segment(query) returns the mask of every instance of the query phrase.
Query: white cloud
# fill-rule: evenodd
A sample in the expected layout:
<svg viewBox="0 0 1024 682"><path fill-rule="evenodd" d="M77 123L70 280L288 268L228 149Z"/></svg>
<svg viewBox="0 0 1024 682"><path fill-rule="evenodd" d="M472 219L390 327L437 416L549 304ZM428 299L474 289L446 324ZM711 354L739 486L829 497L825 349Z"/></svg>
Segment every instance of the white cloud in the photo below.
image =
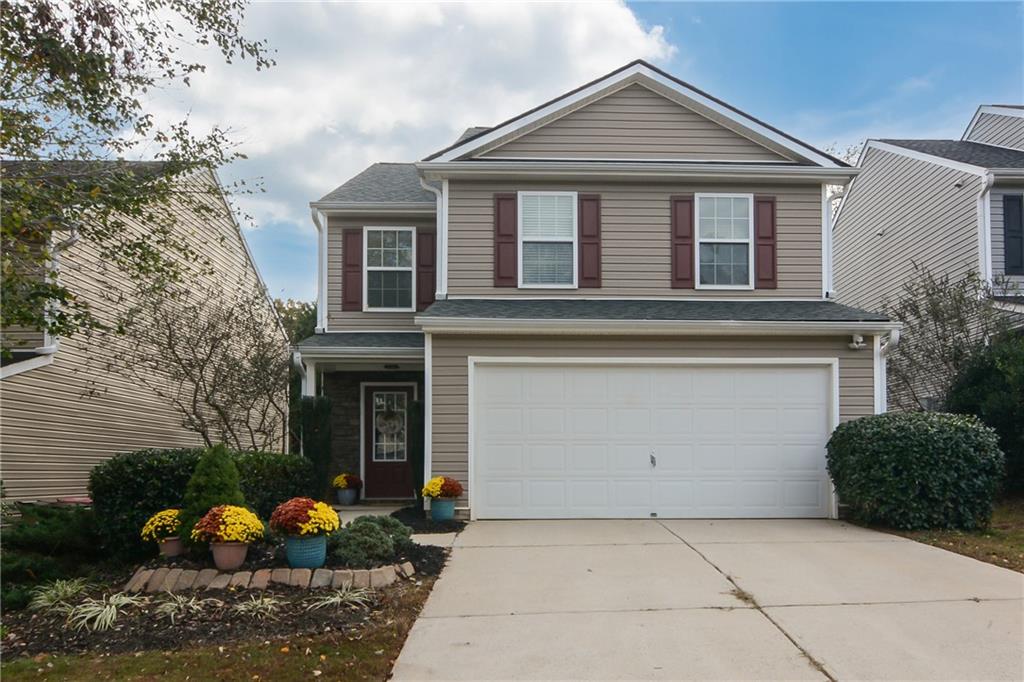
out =
<svg viewBox="0 0 1024 682"><path fill-rule="evenodd" d="M232 128L248 158L224 172L226 179L261 176L267 193L240 202L261 223L299 222L310 231L307 205L375 161L413 161L449 144L466 126L494 124L637 58L665 63L675 52L659 26L645 28L623 2L569 3L363 3L323 4L273 2L251 5L244 29L249 37L265 37L276 51L277 66L260 73L244 62L224 66L214 52L206 54L207 72L194 77L191 89L160 93L152 105L159 118L172 121L189 112L198 129L216 124Z"/></svg>

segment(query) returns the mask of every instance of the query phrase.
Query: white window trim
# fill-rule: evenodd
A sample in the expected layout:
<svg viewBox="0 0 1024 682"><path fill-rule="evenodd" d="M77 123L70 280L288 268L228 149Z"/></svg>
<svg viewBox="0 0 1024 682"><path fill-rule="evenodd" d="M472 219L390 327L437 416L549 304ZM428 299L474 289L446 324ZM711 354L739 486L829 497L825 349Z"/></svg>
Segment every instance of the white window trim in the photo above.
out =
<svg viewBox="0 0 1024 682"><path fill-rule="evenodd" d="M578 193L573 191L519 191L517 195L517 250L518 288L531 289L578 289ZM573 223L572 242L572 250L573 262L572 271L573 279L571 284L524 284L523 277L523 214L522 205L524 196L567 196L572 198ZM535 242L542 242L565 243L566 239L538 238L532 238L526 241Z"/></svg>
<svg viewBox="0 0 1024 682"><path fill-rule="evenodd" d="M755 286L754 259L754 215L755 207L753 194L733 193L697 193L695 197L694 216L694 247L695 288L706 290L754 290ZM700 204L703 199L738 198L747 199L749 203L749 228L747 240L731 239L700 239ZM739 244L745 241L748 247L748 285L723 285L701 284L700 271L700 247L701 243L716 244Z"/></svg>
<svg viewBox="0 0 1024 682"><path fill-rule="evenodd" d="M416 246L416 228L401 226L363 226L362 278L363 302L363 312L403 313L416 311L416 265L417 261ZM389 271L402 272L409 271L411 275L411 306L406 308L373 308L368 305L368 273L370 269L368 262L368 232L382 230L386 231L409 232L412 236L412 242L411 267L395 267L373 266L373 271Z"/></svg>

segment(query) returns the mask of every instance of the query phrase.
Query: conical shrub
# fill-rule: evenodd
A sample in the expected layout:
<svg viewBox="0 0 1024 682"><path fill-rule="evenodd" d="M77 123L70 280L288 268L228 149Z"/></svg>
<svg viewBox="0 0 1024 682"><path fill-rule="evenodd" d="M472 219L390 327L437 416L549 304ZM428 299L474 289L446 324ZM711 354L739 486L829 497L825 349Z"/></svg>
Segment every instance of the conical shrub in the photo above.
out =
<svg viewBox="0 0 1024 682"><path fill-rule="evenodd" d="M180 518L181 522L181 534L187 543L193 544L190 536L193 526L212 507L226 504L240 506L245 506L245 499L240 487L238 470L231 455L224 444L219 444L206 450L199 460L192 476L185 489L184 503Z"/></svg>

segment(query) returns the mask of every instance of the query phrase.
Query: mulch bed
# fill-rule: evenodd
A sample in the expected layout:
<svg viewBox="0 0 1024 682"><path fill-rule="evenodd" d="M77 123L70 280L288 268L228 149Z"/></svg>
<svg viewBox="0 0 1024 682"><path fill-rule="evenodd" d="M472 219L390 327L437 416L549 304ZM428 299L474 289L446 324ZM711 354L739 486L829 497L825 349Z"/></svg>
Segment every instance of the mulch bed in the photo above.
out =
<svg viewBox="0 0 1024 682"><path fill-rule="evenodd" d="M392 512L390 516L397 519L406 525L412 528L415 533L434 534L460 532L466 527L466 521L456 520L444 522L433 522L417 505L411 505Z"/></svg>
<svg viewBox="0 0 1024 682"><path fill-rule="evenodd" d="M167 595L148 595L149 602L142 607L124 609L111 629L101 632L68 628L63 614L22 611L4 613L3 623L6 632L2 645L3 656L32 656L43 653L52 654L88 653L92 654L125 653L155 649L166 650L248 640L343 632L352 636L416 584L431 582L444 566L448 549L415 545L402 553L400 560L412 560L417 570L414 583L400 582L376 593L376 601L370 609L350 607L308 610L309 603L318 592L276 585L259 593L280 599L279 610L271 617L263 619L234 611L232 606L250 600L255 593L245 590L198 591L192 594L201 599L217 599L221 604L208 603L200 613L186 615L172 624L167 616L156 613L157 604L167 600ZM104 592L118 592L123 585L116 584L109 590L99 590L89 596L100 597Z"/></svg>

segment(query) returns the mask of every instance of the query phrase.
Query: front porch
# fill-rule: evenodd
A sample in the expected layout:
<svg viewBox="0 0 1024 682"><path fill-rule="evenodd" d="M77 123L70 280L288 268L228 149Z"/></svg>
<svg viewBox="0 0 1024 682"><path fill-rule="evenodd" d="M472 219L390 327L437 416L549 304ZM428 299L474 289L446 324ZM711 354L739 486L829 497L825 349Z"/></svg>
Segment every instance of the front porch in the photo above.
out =
<svg viewBox="0 0 1024 682"><path fill-rule="evenodd" d="M364 481L360 501L399 503L415 499L416 487L422 484L424 440L423 402L425 386L422 334L411 332L348 332L318 334L302 342L294 356L303 376L303 396L325 396L330 402L330 456L329 479L340 473L356 474ZM360 513L368 513L377 506L361 507Z"/></svg>

